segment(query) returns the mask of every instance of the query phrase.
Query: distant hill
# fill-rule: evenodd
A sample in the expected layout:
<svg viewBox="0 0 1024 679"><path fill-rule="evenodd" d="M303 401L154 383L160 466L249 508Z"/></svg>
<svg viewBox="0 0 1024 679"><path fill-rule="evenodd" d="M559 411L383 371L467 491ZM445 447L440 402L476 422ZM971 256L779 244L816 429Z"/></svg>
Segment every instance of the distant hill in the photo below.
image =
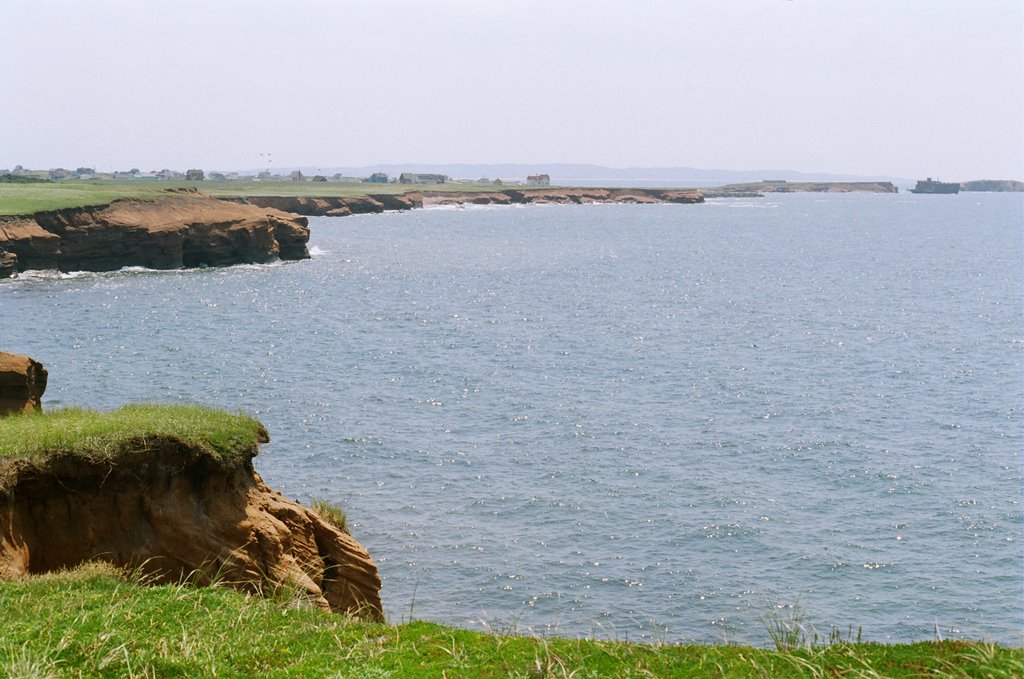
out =
<svg viewBox="0 0 1024 679"><path fill-rule="evenodd" d="M1024 191L1024 182L1013 180L975 180L973 181L961 182L961 191L990 192L1020 192Z"/></svg>

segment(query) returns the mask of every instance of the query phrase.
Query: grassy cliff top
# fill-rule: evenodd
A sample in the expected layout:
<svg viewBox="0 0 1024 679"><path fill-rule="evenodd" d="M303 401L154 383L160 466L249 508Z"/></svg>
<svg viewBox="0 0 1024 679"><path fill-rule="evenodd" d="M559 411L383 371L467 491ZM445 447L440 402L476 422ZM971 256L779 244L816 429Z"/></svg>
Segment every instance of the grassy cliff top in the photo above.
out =
<svg viewBox="0 0 1024 679"><path fill-rule="evenodd" d="M607 641L485 634L423 622L395 625L363 623L297 605L284 593L276 599L253 598L225 588L148 587L107 567L91 563L74 572L31 577L0 583L0 675L16 677L155 677L159 676L424 678L443 677L597 678L602 677L1019 677L1024 670L1024 650L982 642L944 641L907 644L839 643L770 649L728 645L646 645Z"/></svg>
<svg viewBox="0 0 1024 679"><path fill-rule="evenodd" d="M51 455L67 454L90 459L113 459L139 442L149 439L178 439L221 462L230 462L244 458L260 442L266 440L266 431L259 422L246 416L193 405L132 404L107 413L71 408L39 413L0 417L0 463L6 460L40 461Z"/></svg>
<svg viewBox="0 0 1024 679"><path fill-rule="evenodd" d="M257 196L349 197L376 194L398 194L416 191L490 191L503 188L485 184L467 184L451 183L440 185L385 184L294 181L219 181L205 180L200 182L139 180L69 180L49 183L13 184L0 183L0 215L24 215L37 212L80 207L105 205L115 200L126 198L148 199L158 196L166 189L194 187L204 194L219 198Z"/></svg>

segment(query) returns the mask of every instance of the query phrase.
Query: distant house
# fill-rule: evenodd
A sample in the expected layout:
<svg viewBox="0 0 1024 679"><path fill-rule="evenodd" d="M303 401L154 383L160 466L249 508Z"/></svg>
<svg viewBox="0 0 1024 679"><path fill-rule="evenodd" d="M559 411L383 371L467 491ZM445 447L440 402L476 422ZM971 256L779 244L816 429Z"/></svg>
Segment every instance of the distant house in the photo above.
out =
<svg viewBox="0 0 1024 679"><path fill-rule="evenodd" d="M188 181L199 181L204 180L204 172L200 169L188 169L185 174L185 179Z"/></svg>
<svg viewBox="0 0 1024 679"><path fill-rule="evenodd" d="M497 178L493 181L493 185L499 186L503 185L503 181L499 178Z"/></svg>
<svg viewBox="0 0 1024 679"><path fill-rule="evenodd" d="M50 169L48 173L50 179L69 179L72 175L71 171L63 168L57 168L55 169Z"/></svg>
<svg viewBox="0 0 1024 679"><path fill-rule="evenodd" d="M402 173L399 178L399 183L414 184L442 184L449 182L449 177L445 175L439 174L413 173Z"/></svg>
<svg viewBox="0 0 1024 679"><path fill-rule="evenodd" d="M168 169L164 169L157 173L157 176L164 180L173 180L185 178L180 172Z"/></svg>
<svg viewBox="0 0 1024 679"><path fill-rule="evenodd" d="M550 186L550 176L547 174L538 174L540 175L527 176L527 185L532 186Z"/></svg>
<svg viewBox="0 0 1024 679"><path fill-rule="evenodd" d="M290 177L292 181L304 181L304 177L300 170L296 170L291 172Z"/></svg>
<svg viewBox="0 0 1024 679"><path fill-rule="evenodd" d="M384 184L388 183L389 178L387 174L382 172L377 172L370 175L365 181L371 183L380 183Z"/></svg>

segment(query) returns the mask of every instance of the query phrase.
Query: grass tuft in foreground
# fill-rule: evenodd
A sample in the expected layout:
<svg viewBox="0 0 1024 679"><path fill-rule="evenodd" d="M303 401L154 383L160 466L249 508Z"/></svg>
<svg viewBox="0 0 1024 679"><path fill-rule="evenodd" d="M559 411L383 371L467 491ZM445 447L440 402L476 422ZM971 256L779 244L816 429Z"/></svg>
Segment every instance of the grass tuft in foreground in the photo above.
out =
<svg viewBox="0 0 1024 679"><path fill-rule="evenodd" d="M254 449L258 442L267 440L266 431L258 421L246 416L193 405L134 404L124 406L109 413L72 408L4 417L0 417L0 461L20 459L38 462L51 455L66 454L95 460L114 459L126 449L147 439L170 438L181 440L217 460L227 463L240 459Z"/></svg>
<svg viewBox="0 0 1024 679"><path fill-rule="evenodd" d="M1018 677L1024 675L1024 651L986 643L954 641L894 645L847 643L785 651L736 646L664 645L653 646L604 641L490 635L421 622L394 626L356 622L343 617L217 588L193 589L186 586L141 587L137 578L104 566L90 565L75 571L0 583L0 676L69 677L165 677L206 676L235 677L572 677L579 679L602 677Z"/></svg>
<svg viewBox="0 0 1024 679"><path fill-rule="evenodd" d="M351 534L350 533L347 523L347 517L344 510L325 501L317 500L312 501L311 508L322 520L347 534Z"/></svg>

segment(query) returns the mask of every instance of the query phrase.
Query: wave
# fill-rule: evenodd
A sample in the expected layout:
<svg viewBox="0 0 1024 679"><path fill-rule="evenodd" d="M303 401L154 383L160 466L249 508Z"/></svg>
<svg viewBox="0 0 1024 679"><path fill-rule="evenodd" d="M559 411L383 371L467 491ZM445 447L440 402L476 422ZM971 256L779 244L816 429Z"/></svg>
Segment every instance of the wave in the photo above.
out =
<svg viewBox="0 0 1024 679"><path fill-rule="evenodd" d="M190 273L211 272L224 272L236 269L248 270L274 268L286 265L290 263L276 258L264 263L251 263L217 266L184 267L171 269L157 269L140 266L126 266L113 271L61 271L54 269L35 269L17 273L9 280L26 282L39 281L51 281L85 279L104 279L124 277L147 276L172 276ZM329 253L325 249L315 253L311 250L311 257Z"/></svg>

